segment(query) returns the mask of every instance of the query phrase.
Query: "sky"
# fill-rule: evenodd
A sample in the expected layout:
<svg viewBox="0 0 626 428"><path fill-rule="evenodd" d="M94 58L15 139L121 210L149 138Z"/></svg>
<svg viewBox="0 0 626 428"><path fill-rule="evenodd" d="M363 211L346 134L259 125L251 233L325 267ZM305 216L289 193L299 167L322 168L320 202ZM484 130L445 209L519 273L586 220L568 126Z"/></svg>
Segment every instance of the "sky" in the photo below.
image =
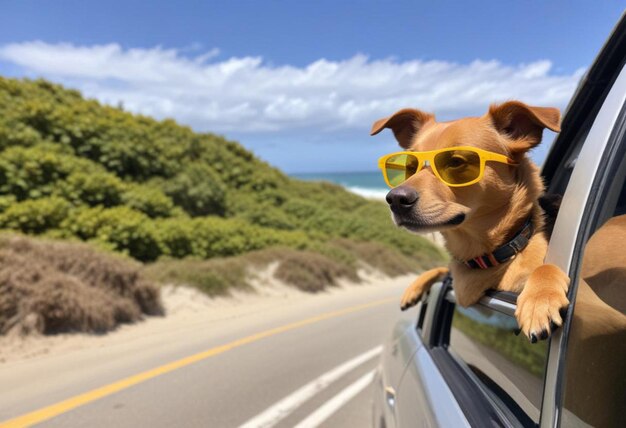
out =
<svg viewBox="0 0 626 428"><path fill-rule="evenodd" d="M623 12L624 1L533 0L513 1L393 1L389 0L335 1L242 1L138 1L0 0L0 76L37 78L42 77L82 91L85 96L160 119L172 118L201 132L213 132L239 142L265 160L289 173L375 170L377 157L399 149L390 131L369 137L372 122L407 106L435 113L438 120L483 115L491 103L519 99L530 104L565 108L578 83ZM531 156L540 164L555 134L545 131L544 142Z"/></svg>

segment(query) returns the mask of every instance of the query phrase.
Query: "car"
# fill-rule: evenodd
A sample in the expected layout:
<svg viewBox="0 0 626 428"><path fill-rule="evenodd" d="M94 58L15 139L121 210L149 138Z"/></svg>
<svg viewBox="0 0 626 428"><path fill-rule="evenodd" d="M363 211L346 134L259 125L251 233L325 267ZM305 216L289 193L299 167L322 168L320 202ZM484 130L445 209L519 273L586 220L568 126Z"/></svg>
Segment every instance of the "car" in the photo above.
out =
<svg viewBox="0 0 626 428"><path fill-rule="evenodd" d="M555 140L542 167L542 174L547 187L546 194L562 195L562 201L555 219L546 260L568 273L571 280L568 296L570 302L563 326L555 331L550 340L532 344L522 335L516 336L517 323L514 316L517 294L491 291L474 306L463 308L456 304L450 278L433 286L412 311L413 317L400 319L385 345L374 383L373 426L382 428L430 426L448 427L529 426L553 427L626 426L626 346L625 310L626 306L626 280L625 245L617 248L599 248L602 257L623 262L608 276L597 275L587 281L594 291L594 310L587 310L588 296L581 273L585 261L592 262L585 250L590 239L607 225L626 213L626 15L623 15L591 67L582 79L564 114L561 132Z"/></svg>

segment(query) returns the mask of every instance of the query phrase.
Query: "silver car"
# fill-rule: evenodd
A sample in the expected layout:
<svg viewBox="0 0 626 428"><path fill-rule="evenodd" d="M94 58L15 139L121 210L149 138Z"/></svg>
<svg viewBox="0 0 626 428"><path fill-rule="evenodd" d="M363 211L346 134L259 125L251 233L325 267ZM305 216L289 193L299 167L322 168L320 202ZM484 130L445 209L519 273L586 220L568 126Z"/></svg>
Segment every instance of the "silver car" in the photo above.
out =
<svg viewBox="0 0 626 428"><path fill-rule="evenodd" d="M600 272L592 278L585 278L593 290L593 296L583 293L584 287L580 287L581 269L586 260L585 247L594 234L626 213L626 17L624 15L579 86L567 109L562 126L563 131L555 141L542 169L548 194L562 195L562 201L555 219L546 262L555 264L570 275L569 306L563 327L548 341L531 344L523 335L515 336L517 325L514 315L517 295L513 293L491 292L472 308L456 306L450 279L435 285L412 312L413 318L399 322L385 347L375 382L373 427L408 427L429 426L452 427L530 426L553 427L626 427L626 261L626 241L618 248L607 246L605 256L623 263L611 272ZM597 303L593 312L585 309L588 298Z"/></svg>

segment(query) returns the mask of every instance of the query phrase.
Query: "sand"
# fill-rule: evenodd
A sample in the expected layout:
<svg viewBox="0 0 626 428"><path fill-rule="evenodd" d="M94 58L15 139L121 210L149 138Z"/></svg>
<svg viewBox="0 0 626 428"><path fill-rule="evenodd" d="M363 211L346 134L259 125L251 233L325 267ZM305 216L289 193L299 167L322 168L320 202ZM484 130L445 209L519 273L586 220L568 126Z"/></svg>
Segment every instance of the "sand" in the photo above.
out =
<svg viewBox="0 0 626 428"><path fill-rule="evenodd" d="M0 336L0 366L27 360L61 356L82 350L125 346L137 341L158 341L160 337L176 336L177 332L188 333L196 326L209 326L238 321L251 316L258 316L264 313L273 314L282 309L313 300L326 299L330 301L335 297L348 300L351 294L355 296L374 291L379 288L407 284L415 278L415 274L392 279L376 271L360 272L363 281L357 284L345 281L318 294L306 293L282 283L274 278L272 273L276 266L271 266L267 269L256 273L252 292L235 291L227 297L210 298L192 287L167 285L162 288L162 297L166 312L165 317L146 317L140 322L122 325L114 331L101 335L79 333L61 334L50 336Z"/></svg>

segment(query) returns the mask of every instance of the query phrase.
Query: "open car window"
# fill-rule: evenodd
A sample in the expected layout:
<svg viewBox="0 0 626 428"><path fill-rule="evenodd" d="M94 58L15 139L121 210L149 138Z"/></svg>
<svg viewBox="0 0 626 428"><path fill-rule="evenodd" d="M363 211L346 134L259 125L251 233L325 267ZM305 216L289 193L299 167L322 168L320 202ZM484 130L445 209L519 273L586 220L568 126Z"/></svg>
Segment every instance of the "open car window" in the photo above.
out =
<svg viewBox="0 0 626 428"><path fill-rule="evenodd" d="M484 306L478 305L468 308L463 308L457 305L454 311L448 349L456 358L459 364L463 364L468 368L490 397L500 408L511 413L526 426L530 421L538 423L540 412L543 383L543 376L548 350L546 342L531 344L525 336L514 334L518 324L514 318Z"/></svg>
<svg viewBox="0 0 626 428"><path fill-rule="evenodd" d="M517 323L514 317L516 295L512 293L490 292L477 304L469 308L464 308L457 305L451 281L447 279L438 291L439 297L435 300L429 297L429 309L434 311L433 326L427 325L423 331L425 344L429 347L431 355L470 422L477 426L536 426L539 420L543 383L543 373L547 356L547 343L532 344L522 335L516 335Z"/></svg>

